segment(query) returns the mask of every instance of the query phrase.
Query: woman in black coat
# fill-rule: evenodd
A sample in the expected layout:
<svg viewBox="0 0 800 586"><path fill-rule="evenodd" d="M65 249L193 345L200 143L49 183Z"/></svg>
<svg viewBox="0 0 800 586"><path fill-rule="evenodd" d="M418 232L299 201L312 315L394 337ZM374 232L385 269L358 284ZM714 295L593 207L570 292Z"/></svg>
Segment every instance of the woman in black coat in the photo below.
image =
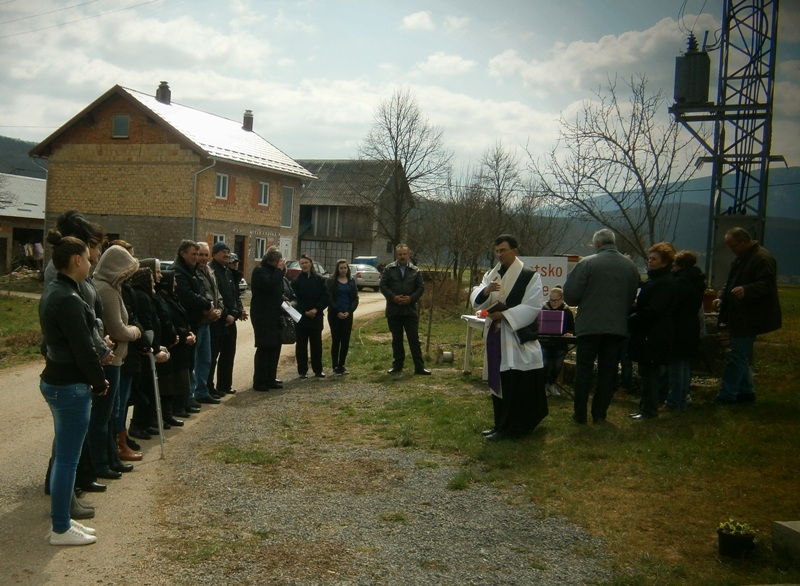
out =
<svg viewBox="0 0 800 586"><path fill-rule="evenodd" d="M325 378L322 363L322 337L324 309L328 306L328 296L324 278L314 272L313 259L304 254L299 259L301 272L292 282L292 289L296 297L296 309L303 316L297 325L296 353L297 369L301 379L307 378L309 357L308 350L310 345L311 355L311 367L316 378Z"/></svg>
<svg viewBox="0 0 800 586"><path fill-rule="evenodd" d="M675 255L674 247L670 243L662 242L648 248L648 279L643 285L637 298L635 311L629 318L629 327L631 334L629 357L638 364L642 390L639 413L630 415L633 419L639 420L657 417L660 401L660 387L666 394L667 374L667 365L672 361L674 332L673 325L673 304L675 289L675 282L671 273L671 268Z"/></svg>
<svg viewBox="0 0 800 586"><path fill-rule="evenodd" d="M669 367L669 392L666 402L666 410L681 410L685 408L691 381L691 363L699 345L701 317L700 309L706 285L705 275L696 265L697 256L689 250L682 250L676 254L672 272L675 280L674 317L674 358Z"/></svg>
<svg viewBox="0 0 800 586"><path fill-rule="evenodd" d="M254 363L253 388L256 392L282 388L282 382L277 379L277 370L281 348L281 316L283 312L282 305L284 298L283 290L285 270L285 262L279 250L273 247L267 251L260 265L253 270L250 283L252 294L250 310L250 320L254 330L254 338L256 349Z"/></svg>
<svg viewBox="0 0 800 586"><path fill-rule="evenodd" d="M326 286L328 294L328 319L331 335L331 345L332 367L334 375L340 376L348 373L345 367L346 358L349 350L349 346L353 323L353 314L359 303L358 289L351 273L348 261L340 258L337 262L333 277L327 281Z"/></svg>

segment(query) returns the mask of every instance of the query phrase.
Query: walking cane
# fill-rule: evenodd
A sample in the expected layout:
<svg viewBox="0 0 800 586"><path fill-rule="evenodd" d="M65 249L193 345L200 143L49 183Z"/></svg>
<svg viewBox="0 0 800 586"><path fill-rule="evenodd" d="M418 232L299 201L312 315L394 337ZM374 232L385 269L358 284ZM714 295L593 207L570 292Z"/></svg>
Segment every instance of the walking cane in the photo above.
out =
<svg viewBox="0 0 800 586"><path fill-rule="evenodd" d="M152 351L148 355L151 365L155 394L155 399L157 411L157 420L160 444L160 459L164 459L165 455L164 450L164 445L165 441L164 436L163 420L162 416L159 385L155 357ZM145 334L149 344L152 346L152 342L154 334L152 330L148 330Z"/></svg>

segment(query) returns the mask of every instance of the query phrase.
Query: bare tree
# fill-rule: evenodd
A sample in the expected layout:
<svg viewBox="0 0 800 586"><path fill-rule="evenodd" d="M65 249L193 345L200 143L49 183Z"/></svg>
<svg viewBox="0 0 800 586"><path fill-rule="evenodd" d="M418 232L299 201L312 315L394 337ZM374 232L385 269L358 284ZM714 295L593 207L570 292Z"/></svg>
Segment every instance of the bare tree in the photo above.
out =
<svg viewBox="0 0 800 586"><path fill-rule="evenodd" d="M532 183L525 189L526 193L514 203L513 208L509 212L505 231L516 236L524 256L545 256L559 253L567 233L569 219L559 212L558 208L552 205L547 194L536 190Z"/></svg>
<svg viewBox="0 0 800 586"><path fill-rule="evenodd" d="M653 243L665 239L677 212L677 196L693 173L693 163L701 149L691 137L681 135L680 126L672 119L667 123L658 123L658 115L665 101L664 93L647 94L647 78L640 76L631 79L627 84L630 90L629 103L621 103L618 99L616 83L609 80L606 96L598 93L599 103L586 102L574 123L562 118L559 144L538 163L529 151L530 168L542 191L548 195L574 218L596 221L618 233L625 247L646 260L646 250Z"/></svg>
<svg viewBox="0 0 800 586"><path fill-rule="evenodd" d="M374 183L369 190L361 191L373 210L379 234L384 236L394 245L405 240L411 211L416 203L416 197L435 193L436 189L443 184L449 171L452 154L444 148L443 131L432 125L424 116L416 100L409 90L400 89L395 91L391 98L381 103L376 112L373 125L364 141L359 147L359 155L364 159L387 162L392 168L392 179L384 184L380 197L375 196Z"/></svg>
<svg viewBox="0 0 800 586"><path fill-rule="evenodd" d="M480 161L479 180L482 187L491 195L495 208L498 233L504 231L503 221L508 213L513 211L520 195L523 191L524 187L520 171L520 162L516 152L503 147L502 142L498 140L495 145L484 152Z"/></svg>

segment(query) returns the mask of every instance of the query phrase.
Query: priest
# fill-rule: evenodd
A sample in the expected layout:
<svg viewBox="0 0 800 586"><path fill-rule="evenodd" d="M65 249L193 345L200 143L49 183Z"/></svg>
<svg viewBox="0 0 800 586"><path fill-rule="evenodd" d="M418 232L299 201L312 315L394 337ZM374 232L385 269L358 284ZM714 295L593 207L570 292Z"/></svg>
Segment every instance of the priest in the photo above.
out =
<svg viewBox="0 0 800 586"><path fill-rule="evenodd" d="M540 275L534 269L526 268L518 256L518 242L514 236L503 234L496 238L494 244L498 264L485 275L481 284L473 289L471 296L473 307L486 317L484 329L485 351L483 375L492 392L494 415L494 427L483 432L487 442L520 437L532 431L549 413L545 391L545 373L541 348L537 338L536 320L543 303L543 289Z"/></svg>

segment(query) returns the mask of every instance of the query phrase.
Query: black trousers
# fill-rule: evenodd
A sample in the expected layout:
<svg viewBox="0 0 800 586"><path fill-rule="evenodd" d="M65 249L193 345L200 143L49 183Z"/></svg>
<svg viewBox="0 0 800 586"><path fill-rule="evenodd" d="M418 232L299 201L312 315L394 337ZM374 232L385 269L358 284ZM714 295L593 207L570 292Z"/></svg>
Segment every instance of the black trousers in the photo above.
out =
<svg viewBox="0 0 800 586"><path fill-rule="evenodd" d="M415 370L423 370L425 366L422 354L419 336L419 320L418 316L393 316L387 318L388 326L392 336L393 362L392 364L393 368L402 369L405 361L405 351L403 337L404 332L407 339Z"/></svg>
<svg viewBox="0 0 800 586"><path fill-rule="evenodd" d="M328 315L331 337L331 347L332 367L335 368L339 367L344 368L349 349L351 335L353 323L353 316L351 312L346 319L341 319L337 317L335 311L331 311Z"/></svg>
<svg viewBox="0 0 800 586"><path fill-rule="evenodd" d="M277 369L280 357L281 349L281 345L261 345L256 348L254 360L254 364L253 387L259 389L265 389L277 379Z"/></svg>
<svg viewBox="0 0 800 586"><path fill-rule="evenodd" d="M545 372L543 368L528 371L512 370L500 372L503 399L492 394L494 418L494 428L497 432L510 437L518 437L526 434L533 430L549 413L545 389Z"/></svg>
<svg viewBox="0 0 800 586"><path fill-rule="evenodd" d="M323 372L322 359L322 329L309 329L298 327L296 329L296 357L298 374L302 375L306 374L308 370L309 356L308 349L310 344L310 350L311 368L315 374L319 374Z"/></svg>
<svg viewBox="0 0 800 586"><path fill-rule="evenodd" d="M236 322L228 326L221 325L216 329L212 323L211 330L211 341L212 359L207 384L208 390L219 393L231 390L238 333ZM213 382L216 374L216 384Z"/></svg>
<svg viewBox="0 0 800 586"><path fill-rule="evenodd" d="M605 420L614 390L614 380L616 373L620 346L624 336L601 334L580 335L577 340L575 385L574 400L574 419L581 423L587 422L587 410L588 400L591 390L595 359L597 361L597 381L591 408L591 413L594 420L599 421Z"/></svg>

